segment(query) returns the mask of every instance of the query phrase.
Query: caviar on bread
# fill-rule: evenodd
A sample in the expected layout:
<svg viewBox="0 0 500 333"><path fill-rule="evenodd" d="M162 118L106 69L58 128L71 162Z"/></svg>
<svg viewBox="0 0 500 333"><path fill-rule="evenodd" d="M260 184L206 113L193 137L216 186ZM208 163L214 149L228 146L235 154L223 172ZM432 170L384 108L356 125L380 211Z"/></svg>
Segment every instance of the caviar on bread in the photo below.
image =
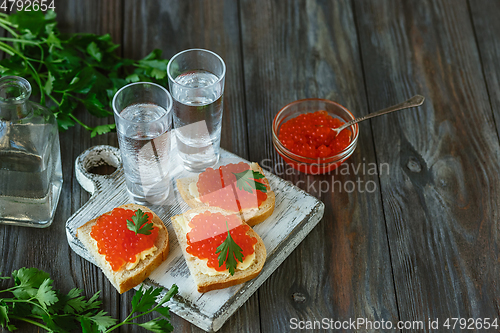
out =
<svg viewBox="0 0 500 333"><path fill-rule="evenodd" d="M176 234L188 267L199 292L207 292L212 290L224 288L245 282L256 277L261 271L266 259L266 250L262 239L241 219L239 214L216 207L199 207L171 218L173 227Z"/></svg>
<svg viewBox="0 0 500 333"><path fill-rule="evenodd" d="M263 171L257 163L251 163L239 162L241 163L223 165L215 169L211 168L207 168L204 172L197 176L179 179L177 181L177 186L182 198L191 208L204 207L218 207L230 212L239 213L241 218L249 225L252 226L262 222L274 212L275 202L275 196Z"/></svg>
<svg viewBox="0 0 500 333"><path fill-rule="evenodd" d="M134 287L143 281L157 267L166 259L169 251L169 237L168 232L163 223L155 213L146 207L133 204L128 204L116 208L88 222L77 229L77 237L84 245L94 258L96 263L117 290L122 293Z"/></svg>

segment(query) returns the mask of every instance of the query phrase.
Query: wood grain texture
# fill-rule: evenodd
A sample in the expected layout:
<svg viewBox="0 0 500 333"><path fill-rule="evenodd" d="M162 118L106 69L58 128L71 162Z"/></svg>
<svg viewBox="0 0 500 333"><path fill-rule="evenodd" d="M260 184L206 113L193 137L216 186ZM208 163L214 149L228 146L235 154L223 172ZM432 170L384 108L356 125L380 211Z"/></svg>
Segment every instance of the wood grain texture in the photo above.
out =
<svg viewBox="0 0 500 333"><path fill-rule="evenodd" d="M93 33L101 35L109 33L112 37L113 42L121 44L122 33L122 6L120 0L104 1L92 0L79 2L69 1L60 1L56 3L57 18L61 32L66 33ZM57 227L63 231L65 222L72 214L88 201L89 195L78 183L75 178L74 161L79 154L92 146L106 144L117 146L117 140L116 133L90 138L90 132L77 125L66 132L60 134L64 182L57 213L62 219L56 220L51 228L57 223ZM82 259L68 248L69 259L61 259L61 263L69 262L70 266L61 270L65 274L71 271L72 279L72 285L81 288L89 296L100 290L103 303L103 309L115 318L120 319L120 310L123 300L99 269L95 266ZM81 106L75 111L82 121L89 126L96 126L115 122L113 117L101 118L94 117ZM121 54L121 48L116 51Z"/></svg>
<svg viewBox="0 0 500 333"><path fill-rule="evenodd" d="M248 157L248 148L244 98L245 94L242 77L241 50L237 5L236 1L146 1L126 0L124 4L124 33L123 42L125 55L136 59L144 56L156 47L163 51L163 56L168 58L185 49L194 48L205 48L214 51L223 58L227 66L226 71L221 146L226 149L244 158ZM254 295L246 306L247 312L238 311L220 331L225 332L231 332L233 326L244 327L243 332L259 332L259 314L258 301L252 300L258 296ZM174 315L172 322L176 329L179 325L183 331L202 332L198 328L187 324L181 319ZM130 309L124 308L124 313Z"/></svg>
<svg viewBox="0 0 500 333"><path fill-rule="evenodd" d="M85 290L84 294L90 297L97 291L102 290L103 309L115 318L119 318L119 298L117 293L98 269L93 265L82 259L71 250L66 242L65 221L88 200L88 195L74 179L74 159L84 150L95 144L106 144L117 145L116 135L111 134L90 139L90 133L78 125L66 132L60 134L61 152L64 182L54 221L50 227L46 229L23 228L0 225L0 245L3 259L0 265L0 272L8 274L13 270L22 267L35 267L47 271L55 281L54 287L66 292L75 287ZM61 31L66 33L83 32L88 32L101 34L110 33L114 35L114 41L119 42L121 38L121 16L108 15L114 7L120 12L120 1L110 1L104 2L95 0L82 2L64 1L55 1L57 18ZM112 122L112 118L100 119L90 116L86 110L78 109L79 117L87 124L91 126ZM38 332L37 328L32 325L16 324L21 332Z"/></svg>
<svg viewBox="0 0 500 333"><path fill-rule="evenodd" d="M245 95L241 58L240 34L237 7L237 2L233 0L219 1L177 1L173 0L163 1L127 0L125 2L124 35L125 55L134 58L143 57L155 48L162 49L164 57L170 58L177 53L186 49L197 48L209 49L222 57L226 65L226 71L221 143L222 147L244 158L248 158L245 107L244 101Z"/></svg>
<svg viewBox="0 0 500 333"><path fill-rule="evenodd" d="M223 289L201 294L197 290L194 280L190 278L190 273L169 217L184 213L188 208L175 185L175 180L192 177L193 173L187 171L177 163L177 150L175 147L171 153L173 157L165 167L169 170L172 187L167 201L163 204L150 207L166 225L169 235L170 250L167 259L149 275L149 280L145 283L170 288L174 283L178 286L179 292L175 301L170 304L171 311L200 327L208 331L217 331L236 310L246 301L320 221L324 211L324 204L318 200L271 173L267 173L266 176L275 194L275 202L273 214L265 221L253 227L256 233L261 237L266 249L267 255L265 264L258 276L246 283ZM118 160L114 164L119 166L119 153L117 149L109 146L98 146L90 149L78 157L76 169L78 182L92 193L90 200L80 209L68 219L66 225L69 245L76 253L91 262L97 262L90 253L76 237L77 229L95 217L110 211L114 208L129 203L130 199L126 190L125 179L122 166L110 176L99 176L87 173L86 168L102 160ZM249 162L222 149L219 165L230 163Z"/></svg>
<svg viewBox="0 0 500 333"><path fill-rule="evenodd" d="M466 1L355 1L355 7L370 109L372 111L406 99L415 93L422 93L428 100L417 110L410 110L372 120L377 160L391 165L390 174L380 177L399 311L402 320L425 320L438 317L442 323L448 317L498 317L499 301L499 289L498 236L500 172L499 144Z"/></svg>
<svg viewBox="0 0 500 333"><path fill-rule="evenodd" d="M477 1L469 1L469 5L471 13L476 40L478 45L482 68L490 101L492 108L497 129L497 133L500 133L500 39L499 35L500 27L500 21L497 14L500 13L500 1L475 0Z"/></svg>
<svg viewBox="0 0 500 333"><path fill-rule="evenodd" d="M255 134L256 142L249 146L251 160L271 169L279 175L321 199L326 205L324 218L320 223L259 291L261 311L261 332L284 332L290 330L292 318L307 320L362 318L392 320L398 319L386 233L377 176L360 171L357 175L352 168L376 162L369 124L362 124L358 148L349 160L349 170L341 174L339 170L323 176L308 176L292 171L274 151L271 141L271 126L273 118L280 108L297 99L315 97L332 99L354 111L354 115L365 115L367 108L353 12L349 1L289 1L283 2L241 1L243 52L247 108L248 126ZM371 194L356 185L351 186L356 180L374 185L374 190Z"/></svg>
<svg viewBox="0 0 500 333"><path fill-rule="evenodd" d="M326 204L324 219L259 290L228 321L220 332L289 332L290 318L309 320L357 318L407 320L455 317L496 318L500 316L498 237L500 172L500 69L499 0L429 0L415 1L381 0L202 1L90 0L80 1L56 0L57 19L63 32L111 33L123 56L138 59L158 47L167 58L184 49L198 47L214 50L224 58L227 68L222 147L247 159L253 160L319 198ZM82 288L87 296L102 289L103 308L116 318L128 314L131 294L120 297L98 269L72 252L67 244L64 222L90 198L74 178L74 159L92 145L105 144L117 146L116 135L110 134L90 139L90 134L79 126L61 135L64 183L55 221L49 229L41 230L0 225L1 271L4 275L23 266L34 266L47 271L56 279L55 287L66 291L75 286ZM399 102L419 92L428 99L418 110L408 110L361 123L358 147L349 160L350 171L326 176L305 176L285 167L271 144L271 121L281 107L299 98L320 97L335 100L346 106L357 116ZM337 183L374 181L376 189L374 193L348 192ZM204 332L174 314L172 320L176 332ZM390 173L354 172L355 166L387 163ZM81 120L92 126L112 122L112 118L96 119L79 109ZM17 324L22 332L37 332L36 327ZM146 332L134 326L120 332Z"/></svg>

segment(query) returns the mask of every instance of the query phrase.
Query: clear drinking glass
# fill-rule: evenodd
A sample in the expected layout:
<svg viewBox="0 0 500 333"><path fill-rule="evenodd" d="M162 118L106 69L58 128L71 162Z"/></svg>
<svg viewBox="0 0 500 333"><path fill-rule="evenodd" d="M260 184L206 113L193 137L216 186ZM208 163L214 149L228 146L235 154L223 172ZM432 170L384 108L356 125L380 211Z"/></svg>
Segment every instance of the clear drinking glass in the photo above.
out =
<svg viewBox="0 0 500 333"><path fill-rule="evenodd" d="M115 94L112 102L127 189L133 201L138 204L161 204L168 196L170 185L170 180L168 175L167 164L170 153L170 134L172 127L171 115L172 99L167 90L161 86L153 83L140 82L126 85Z"/></svg>
<svg viewBox="0 0 500 333"><path fill-rule="evenodd" d="M176 136L177 150L185 168L190 171L199 172L218 163L220 151L221 125L223 110L223 96L226 67L221 57L215 53L204 49L189 49L176 54L170 61L167 69L170 91L174 100L174 124Z"/></svg>
<svg viewBox="0 0 500 333"><path fill-rule="evenodd" d="M0 79L0 223L36 227L47 227L52 223L63 183L59 140L57 124L54 114L44 107L28 100L31 93L31 87L28 81L23 78L15 76L7 76Z"/></svg>

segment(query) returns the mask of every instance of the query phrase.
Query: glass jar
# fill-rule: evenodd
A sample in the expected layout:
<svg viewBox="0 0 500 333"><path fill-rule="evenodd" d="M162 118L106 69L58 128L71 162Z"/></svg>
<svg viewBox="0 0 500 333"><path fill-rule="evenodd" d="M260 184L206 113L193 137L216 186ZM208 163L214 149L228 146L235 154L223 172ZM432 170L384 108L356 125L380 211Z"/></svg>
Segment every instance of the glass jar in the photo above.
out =
<svg viewBox="0 0 500 333"><path fill-rule="evenodd" d="M53 114L46 108L29 100L31 89L29 82L23 78L15 76L8 76L0 79L0 223L36 227L47 227L52 223L57 205L63 182L57 122Z"/></svg>

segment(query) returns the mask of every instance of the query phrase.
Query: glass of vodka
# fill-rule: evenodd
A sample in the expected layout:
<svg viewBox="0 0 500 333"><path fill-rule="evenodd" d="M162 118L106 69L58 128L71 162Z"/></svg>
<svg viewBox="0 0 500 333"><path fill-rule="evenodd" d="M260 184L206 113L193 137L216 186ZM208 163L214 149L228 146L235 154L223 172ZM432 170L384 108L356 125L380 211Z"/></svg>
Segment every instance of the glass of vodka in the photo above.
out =
<svg viewBox="0 0 500 333"><path fill-rule="evenodd" d="M167 69L170 91L174 101L174 112L173 116L175 129L177 150L184 167L189 171L200 172L214 165L218 162L220 151L221 125L223 110L223 96L226 67L221 57L215 53L204 49L189 49L176 54L170 61Z"/></svg>
<svg viewBox="0 0 500 333"><path fill-rule="evenodd" d="M171 149L170 134L172 127L171 113L172 105L172 99L168 91L158 84L143 82L137 82L125 86L116 93L112 102L119 144L127 189L131 198L135 203L144 205L149 204L161 204L168 196L170 188L170 179L168 174L167 165Z"/></svg>
<svg viewBox="0 0 500 333"><path fill-rule="evenodd" d="M53 221L63 182L60 149L57 122L52 112L40 105L30 101L31 87L28 81L23 78L15 76L7 76L0 79L0 223L36 227L48 227Z"/></svg>

